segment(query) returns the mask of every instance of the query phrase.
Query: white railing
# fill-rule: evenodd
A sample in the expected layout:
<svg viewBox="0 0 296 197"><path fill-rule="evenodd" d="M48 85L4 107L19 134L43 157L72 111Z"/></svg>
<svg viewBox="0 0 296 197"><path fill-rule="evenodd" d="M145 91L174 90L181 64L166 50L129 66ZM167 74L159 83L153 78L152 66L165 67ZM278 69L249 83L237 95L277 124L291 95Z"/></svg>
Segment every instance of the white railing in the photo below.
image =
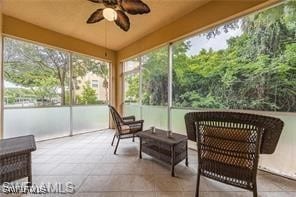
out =
<svg viewBox="0 0 296 197"><path fill-rule="evenodd" d="M260 155L259 168L278 174L292 178L296 180L296 113L276 112L255 111L241 110L228 110L226 111L245 112L252 113L277 117L284 121L285 125L275 152L270 155ZM145 128L149 128L151 126L159 127L167 130L168 114L168 107L160 106L142 106L136 105L124 104L124 113L130 115L134 115L136 111L138 115L139 114L143 114L138 119L144 119ZM204 111L208 109L205 109L171 108L171 130L178 133L185 134L186 136L186 130L184 117L186 113L194 111ZM189 143L191 148L196 148L196 144L192 143ZM210 109L208 110L215 111L224 111L219 109Z"/></svg>
<svg viewBox="0 0 296 197"><path fill-rule="evenodd" d="M72 108L73 118L73 133L75 134L85 132L94 131L108 128L109 126L109 110L107 106L101 105L95 105L93 106L75 106Z"/></svg>
<svg viewBox="0 0 296 197"><path fill-rule="evenodd" d="M71 133L76 134L86 132L99 130L109 128L109 113L107 105L92 105L90 106L73 106L71 112L71 107L67 106L63 107L52 107L30 108L8 108L4 109L4 138L14 137L18 136L27 135L34 135L37 141L66 136L69 136Z"/></svg>

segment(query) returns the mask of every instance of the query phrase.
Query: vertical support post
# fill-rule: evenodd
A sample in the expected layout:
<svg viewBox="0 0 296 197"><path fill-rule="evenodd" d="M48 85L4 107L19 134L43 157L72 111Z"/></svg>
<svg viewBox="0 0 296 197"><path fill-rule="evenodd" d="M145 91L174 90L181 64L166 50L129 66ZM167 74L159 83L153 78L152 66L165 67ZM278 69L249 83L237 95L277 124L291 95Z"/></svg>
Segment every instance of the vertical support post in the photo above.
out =
<svg viewBox="0 0 296 197"><path fill-rule="evenodd" d="M121 84L123 84L121 90L120 89L122 96L121 105L122 115L125 115L125 110L124 108L126 104L125 103L125 96L126 98L125 91L125 76L126 78L125 73L125 62L121 62L123 63L120 63L121 68L122 66L121 80Z"/></svg>
<svg viewBox="0 0 296 197"><path fill-rule="evenodd" d="M116 107L117 109L116 105L113 105L112 96L111 97L112 93L110 86L111 88L113 84L112 79L112 62L107 62L108 74L108 85L107 92L105 92L106 99L109 99L107 100L106 100L105 104L109 105L110 104ZM106 95L107 93L108 95L108 96Z"/></svg>
<svg viewBox="0 0 296 197"><path fill-rule="evenodd" d="M172 131L172 117L171 113L172 103L172 81L173 75L172 77L173 71L172 72L173 62L173 50L172 43L170 43L168 47L168 56L169 60L168 71L168 130Z"/></svg>
<svg viewBox="0 0 296 197"><path fill-rule="evenodd" d="M72 110L73 102L73 90L74 90L72 81L73 73L72 64L73 66L72 61L72 52L70 52L68 56L68 60L69 74L69 82L70 94L69 92L70 96L69 102L70 112L70 136L73 136L73 108Z"/></svg>
<svg viewBox="0 0 296 197"><path fill-rule="evenodd" d="M115 73L113 69L115 65L113 62L108 62L108 67L109 73L108 78L109 76L108 85L108 92L109 90L108 100L107 104L110 105L108 104L115 106L117 109L116 101L117 103L115 93L113 96L113 92L114 94L116 90L116 88L112 86L117 83L113 81L116 71ZM112 118L110 113L108 109L109 124L109 128L113 128L112 122ZM122 112L122 109L118 110L121 112ZM118 106L122 106L121 104Z"/></svg>
<svg viewBox="0 0 296 197"><path fill-rule="evenodd" d="M140 113L140 117L141 121L143 119L142 104L142 56L140 56L139 58L138 56L139 66L139 101Z"/></svg>
<svg viewBox="0 0 296 197"><path fill-rule="evenodd" d="M0 139L3 139L4 135L4 125L3 127L4 121L4 87L4 80L3 63L2 59L3 57L3 38L1 34L0 35L0 40L1 38L0 47L0 53L1 51L0 58ZM2 14L0 11L0 30L3 30L1 29L2 25Z"/></svg>

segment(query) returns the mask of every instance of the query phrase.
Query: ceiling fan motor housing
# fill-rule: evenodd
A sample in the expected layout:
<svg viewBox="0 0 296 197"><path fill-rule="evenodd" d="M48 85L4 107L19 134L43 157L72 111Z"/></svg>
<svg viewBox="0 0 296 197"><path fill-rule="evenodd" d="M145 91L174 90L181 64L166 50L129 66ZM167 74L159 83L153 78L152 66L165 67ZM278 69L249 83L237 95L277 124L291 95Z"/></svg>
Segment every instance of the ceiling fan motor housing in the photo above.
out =
<svg viewBox="0 0 296 197"><path fill-rule="evenodd" d="M91 15L87 21L87 23L95 23L105 19L109 21L114 21L122 30L127 31L130 29L130 22L128 17L126 13L134 15L141 14L146 14L150 12L150 8L144 3L140 0L88 0L94 3L103 3L106 8L102 9L102 8L97 10L93 13Z"/></svg>

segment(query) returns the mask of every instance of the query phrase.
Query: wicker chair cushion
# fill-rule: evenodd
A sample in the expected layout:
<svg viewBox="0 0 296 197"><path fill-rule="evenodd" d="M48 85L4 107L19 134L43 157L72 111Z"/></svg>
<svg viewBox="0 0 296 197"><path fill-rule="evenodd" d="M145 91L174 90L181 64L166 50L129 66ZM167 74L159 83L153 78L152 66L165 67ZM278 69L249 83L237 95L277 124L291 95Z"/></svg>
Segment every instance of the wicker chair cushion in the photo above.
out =
<svg viewBox="0 0 296 197"><path fill-rule="evenodd" d="M236 167L239 167L251 169L253 165L253 163L251 160L240 158L239 160L237 157L231 156L223 156L223 159L222 156L219 154L214 153L206 151L205 151L203 155L201 156L203 160L204 159L209 161L213 161L216 162L216 165L221 165L225 164Z"/></svg>
<svg viewBox="0 0 296 197"><path fill-rule="evenodd" d="M222 164L226 164L230 165L249 169L253 168L253 161L255 152L256 144L256 135L253 134L257 132L253 130L232 128L216 127L204 125L200 125L201 141L201 145L203 150L201 155L202 159L211 160Z"/></svg>
<svg viewBox="0 0 296 197"><path fill-rule="evenodd" d="M131 129L130 130L130 126L126 125L121 125L121 133L125 134L130 133Z"/></svg>
<svg viewBox="0 0 296 197"><path fill-rule="evenodd" d="M140 124L134 124L130 125L121 125L121 133L124 134L135 133L139 131L140 129L141 131L142 125Z"/></svg>
<svg viewBox="0 0 296 197"><path fill-rule="evenodd" d="M131 124L133 125L129 125L131 133L132 132L133 133L137 132L142 129L142 125L140 124Z"/></svg>
<svg viewBox="0 0 296 197"><path fill-rule="evenodd" d="M252 169L221 163L210 160L204 160L201 164L201 173L206 176L214 179L220 181L234 185L244 188L246 188L253 187L249 184L252 180Z"/></svg>

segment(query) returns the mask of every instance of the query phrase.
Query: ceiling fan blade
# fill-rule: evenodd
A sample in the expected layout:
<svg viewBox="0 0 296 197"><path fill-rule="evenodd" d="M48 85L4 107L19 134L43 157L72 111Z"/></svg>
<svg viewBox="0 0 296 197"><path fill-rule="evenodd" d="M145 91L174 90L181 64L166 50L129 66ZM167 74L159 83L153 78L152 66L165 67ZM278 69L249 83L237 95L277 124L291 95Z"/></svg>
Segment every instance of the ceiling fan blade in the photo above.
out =
<svg viewBox="0 0 296 197"><path fill-rule="evenodd" d="M103 3L103 0L88 0L94 3Z"/></svg>
<svg viewBox="0 0 296 197"><path fill-rule="evenodd" d="M104 4L106 7L110 7L115 8L118 3L118 1L116 0L102 0Z"/></svg>
<svg viewBox="0 0 296 197"><path fill-rule="evenodd" d="M88 24L91 23L95 23L100 21L104 19L103 13L103 9L97 9L94 13L93 12L89 18L88 18L87 22Z"/></svg>
<svg viewBox="0 0 296 197"><path fill-rule="evenodd" d="M145 14L150 12L150 8L145 3L140 0L119 0L121 1L120 5L122 9L128 13L133 15L140 14Z"/></svg>
<svg viewBox="0 0 296 197"><path fill-rule="evenodd" d="M115 22L122 30L127 31L130 29L130 22L128 17L124 12L120 10L116 10L117 14L117 20L116 18Z"/></svg>

